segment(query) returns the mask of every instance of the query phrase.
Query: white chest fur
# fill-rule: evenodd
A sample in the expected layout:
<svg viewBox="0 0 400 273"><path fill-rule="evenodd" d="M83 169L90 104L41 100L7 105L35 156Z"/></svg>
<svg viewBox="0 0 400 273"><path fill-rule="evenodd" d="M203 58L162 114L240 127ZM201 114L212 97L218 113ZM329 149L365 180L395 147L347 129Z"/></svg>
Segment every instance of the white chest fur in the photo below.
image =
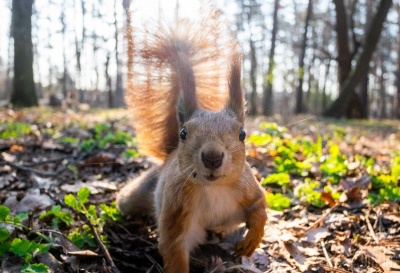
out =
<svg viewBox="0 0 400 273"><path fill-rule="evenodd" d="M188 233L184 235L184 238L187 250L190 251L197 245L204 242L206 235L206 230L229 233L235 230L240 223L244 222L244 210L239 206L237 198L238 195L232 187L216 185L202 186L196 193L195 200L192 204L191 218Z"/></svg>

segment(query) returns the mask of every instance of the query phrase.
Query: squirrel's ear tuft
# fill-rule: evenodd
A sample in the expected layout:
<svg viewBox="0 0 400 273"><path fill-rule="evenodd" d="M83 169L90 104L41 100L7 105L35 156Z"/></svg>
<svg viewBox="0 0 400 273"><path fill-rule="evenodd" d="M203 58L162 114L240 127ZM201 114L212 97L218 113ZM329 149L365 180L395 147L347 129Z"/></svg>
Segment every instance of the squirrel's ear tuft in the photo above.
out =
<svg viewBox="0 0 400 273"><path fill-rule="evenodd" d="M233 111L240 122L244 124L245 114L245 102L243 92L241 86L241 56L235 52L231 58L230 70L228 82L229 84L229 99L228 103L227 108Z"/></svg>

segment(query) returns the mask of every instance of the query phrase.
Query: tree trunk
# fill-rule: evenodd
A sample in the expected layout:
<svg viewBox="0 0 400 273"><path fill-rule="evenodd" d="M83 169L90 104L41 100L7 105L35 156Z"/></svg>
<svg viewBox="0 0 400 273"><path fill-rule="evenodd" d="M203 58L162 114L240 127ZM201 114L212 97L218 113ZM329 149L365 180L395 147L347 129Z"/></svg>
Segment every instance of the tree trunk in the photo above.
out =
<svg viewBox="0 0 400 273"><path fill-rule="evenodd" d="M369 114L369 96L368 92L369 84L369 71L363 78L360 85L359 86L359 92L361 103L361 118L366 119L368 118ZM373 0L368 0L366 3L366 9L367 7L366 16L366 24L364 30L366 34L370 26L369 22L371 22L372 17L373 13L372 8L373 4Z"/></svg>
<svg viewBox="0 0 400 273"><path fill-rule="evenodd" d="M62 36L63 50L63 70L61 82L62 90L62 94L65 100L67 97L67 68L66 49L66 44L65 46L66 40L66 24L65 19L66 15L65 13L66 5L64 1L63 3L63 7L60 19L61 21L62 28L61 29Z"/></svg>
<svg viewBox="0 0 400 273"><path fill-rule="evenodd" d="M258 98L257 91L257 85L256 74L257 62L256 57L255 46L253 41L251 37L250 37L249 41L250 45L250 60L251 64L250 71L250 82L251 86L250 103L249 115L257 115L257 102Z"/></svg>
<svg viewBox="0 0 400 273"><path fill-rule="evenodd" d="M350 52L349 43L349 29L347 20L348 18L345 5L343 0L332 0L335 6L336 18L337 45L338 51L338 55L337 59L338 63L338 73L339 89L341 92L343 84L348 77L351 71L351 65L352 57Z"/></svg>
<svg viewBox="0 0 400 273"><path fill-rule="evenodd" d="M397 98L396 103L397 101L396 110L396 115L397 119L400 119L400 28L398 29L397 44L397 67L396 76L397 94ZM400 27L400 4L397 4L397 8L398 24Z"/></svg>
<svg viewBox="0 0 400 273"><path fill-rule="evenodd" d="M38 105L33 75L33 55L32 32L32 26L31 22L32 12L33 0L12 0L12 20L14 44L14 68L13 91L11 97L11 102L14 106L21 107L29 107Z"/></svg>
<svg viewBox="0 0 400 273"><path fill-rule="evenodd" d="M297 89L296 92L296 104L295 113L298 114L304 112L303 105L303 90L304 68L304 62L307 45L307 36L309 23L311 19L312 15L312 10L313 0L309 0L305 22L303 37L299 59L299 61L298 76L299 76Z"/></svg>
<svg viewBox="0 0 400 273"><path fill-rule="evenodd" d="M329 76L329 73L331 64L331 60L329 59L328 58L328 62L325 69L326 69L325 72L323 85L322 90L322 112L326 111L327 107L327 100L326 87L326 83Z"/></svg>
<svg viewBox="0 0 400 273"><path fill-rule="evenodd" d="M360 55L358 56L355 69L351 73L342 86L340 94L331 106L324 114L323 116L339 118L350 112L351 105L349 103L350 99L356 94L354 90L361 80L368 72L369 64L380 37L381 32L389 10L392 4L392 0L381 0L377 11L371 23L371 26L366 35Z"/></svg>
<svg viewBox="0 0 400 273"><path fill-rule="evenodd" d="M108 53L107 56L105 64L105 75L107 88L108 98L108 104L109 108L112 108L114 104L113 94L112 89L112 82L111 78L109 74L109 67L110 57L110 53Z"/></svg>
<svg viewBox="0 0 400 273"><path fill-rule="evenodd" d="M380 62L381 74L380 72L379 83L379 118L383 119L387 118L387 111L386 106L387 108L386 98L386 94L385 81L384 77L386 72L386 68L384 60L385 57L384 54L382 54Z"/></svg>
<svg viewBox="0 0 400 273"><path fill-rule="evenodd" d="M269 55L269 61L267 74L264 80L267 83L264 83L265 88L263 93L263 114L270 117L273 113L273 85L274 77L273 73L275 66L274 58L275 56L276 39L278 27L278 18L279 0L275 0L274 6L273 19L273 24L271 42L271 47Z"/></svg>
<svg viewBox="0 0 400 273"><path fill-rule="evenodd" d="M119 55L119 33L117 15L117 0L115 0L114 3L114 28L115 50L116 72L116 85L115 92L114 103L113 107L123 107L124 105L124 92L122 84L122 80L121 65Z"/></svg>

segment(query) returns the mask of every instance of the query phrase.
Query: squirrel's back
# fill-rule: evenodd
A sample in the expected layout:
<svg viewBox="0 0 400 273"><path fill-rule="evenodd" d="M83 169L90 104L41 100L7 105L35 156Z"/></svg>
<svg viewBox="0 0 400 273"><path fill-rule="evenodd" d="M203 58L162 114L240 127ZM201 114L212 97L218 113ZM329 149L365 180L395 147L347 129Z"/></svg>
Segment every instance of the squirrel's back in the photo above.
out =
<svg viewBox="0 0 400 273"><path fill-rule="evenodd" d="M209 110L221 110L225 105L228 97L226 80L228 71L229 56L234 49L235 45L221 26L216 10L210 12L200 22L193 22L187 19L176 22L170 27L160 24L145 28L147 32L135 35L133 57L134 63L133 74L129 80L127 96L126 100L133 119L133 123L140 150L143 154L163 160L170 153L178 146L179 139L178 110L178 103L180 91L180 80L191 68L194 75L194 82L189 84L195 84L196 92L196 97L200 107ZM189 62L186 66L177 60L182 57Z"/></svg>

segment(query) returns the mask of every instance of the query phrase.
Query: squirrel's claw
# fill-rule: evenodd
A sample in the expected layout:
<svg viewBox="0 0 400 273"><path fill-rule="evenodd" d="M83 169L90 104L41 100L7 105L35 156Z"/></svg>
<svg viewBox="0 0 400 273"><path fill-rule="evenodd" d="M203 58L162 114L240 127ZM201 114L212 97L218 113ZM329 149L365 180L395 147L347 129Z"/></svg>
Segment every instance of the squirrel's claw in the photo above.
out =
<svg viewBox="0 0 400 273"><path fill-rule="evenodd" d="M258 240L254 240L251 238L247 238L246 236L246 238L236 243L234 255L237 257L246 256L248 257L252 255L257 247L259 243Z"/></svg>

